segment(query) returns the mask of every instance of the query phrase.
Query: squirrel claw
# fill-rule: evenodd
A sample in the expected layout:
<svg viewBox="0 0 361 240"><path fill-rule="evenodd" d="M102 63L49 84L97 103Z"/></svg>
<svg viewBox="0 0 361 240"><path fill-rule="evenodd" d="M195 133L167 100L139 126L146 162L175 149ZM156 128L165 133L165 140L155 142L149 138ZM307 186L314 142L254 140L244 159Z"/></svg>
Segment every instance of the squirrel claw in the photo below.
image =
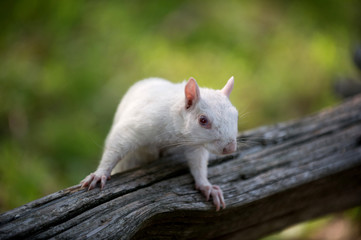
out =
<svg viewBox="0 0 361 240"><path fill-rule="evenodd" d="M99 174L96 172L94 173L92 173L85 178L85 179L81 181L81 188L83 188L88 187L88 191L94 189L99 181L101 189L101 190L103 189L105 185L107 180L110 179L110 176L107 175L103 173L104 174Z"/></svg>
<svg viewBox="0 0 361 240"><path fill-rule="evenodd" d="M213 201L213 203L216 207L216 211L219 211L222 205L223 210L226 207L223 195L223 193L219 186L215 185L204 185L202 186L196 186L196 189L201 191L201 193L205 196L207 201L209 200L210 196L212 197Z"/></svg>

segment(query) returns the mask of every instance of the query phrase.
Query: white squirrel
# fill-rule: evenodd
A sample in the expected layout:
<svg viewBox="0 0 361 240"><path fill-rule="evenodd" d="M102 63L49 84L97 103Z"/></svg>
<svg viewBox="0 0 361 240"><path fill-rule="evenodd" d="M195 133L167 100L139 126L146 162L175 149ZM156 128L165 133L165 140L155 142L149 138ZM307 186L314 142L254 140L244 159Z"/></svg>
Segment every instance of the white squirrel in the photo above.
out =
<svg viewBox="0 0 361 240"><path fill-rule="evenodd" d="M157 159L161 150L168 146L185 146L185 155L195 182L196 189L202 192L208 201L211 196L218 212L221 207L225 208L223 193L219 186L213 185L207 180L207 166L210 152L219 155L228 154L234 152L237 146L236 140L238 131L237 127L238 113L235 107L230 103L229 96L234 86L234 80L232 76L221 91L205 88L199 88L194 78L190 78L187 82L175 84L160 78L151 78L140 81L133 85L124 96L117 109L111 129L105 141L105 148L99 165L96 171L81 181L81 187L88 187L88 190L95 188L99 181L102 190L118 162L117 171L132 168L141 162L145 162Z"/></svg>

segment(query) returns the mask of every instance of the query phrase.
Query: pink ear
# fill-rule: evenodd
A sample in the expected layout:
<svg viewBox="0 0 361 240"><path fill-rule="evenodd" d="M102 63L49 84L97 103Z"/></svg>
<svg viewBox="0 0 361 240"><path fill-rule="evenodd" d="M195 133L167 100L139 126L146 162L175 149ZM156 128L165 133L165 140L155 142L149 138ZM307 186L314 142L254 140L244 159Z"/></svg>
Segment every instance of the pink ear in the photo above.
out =
<svg viewBox="0 0 361 240"><path fill-rule="evenodd" d="M195 79L192 76L188 81L185 87L186 107L186 109L188 109L194 105L198 100L200 97L200 93L199 88L197 84Z"/></svg>
<svg viewBox="0 0 361 240"><path fill-rule="evenodd" d="M228 81L224 87L221 91L221 92L229 98L230 95L232 91L234 84L234 77L232 76Z"/></svg>

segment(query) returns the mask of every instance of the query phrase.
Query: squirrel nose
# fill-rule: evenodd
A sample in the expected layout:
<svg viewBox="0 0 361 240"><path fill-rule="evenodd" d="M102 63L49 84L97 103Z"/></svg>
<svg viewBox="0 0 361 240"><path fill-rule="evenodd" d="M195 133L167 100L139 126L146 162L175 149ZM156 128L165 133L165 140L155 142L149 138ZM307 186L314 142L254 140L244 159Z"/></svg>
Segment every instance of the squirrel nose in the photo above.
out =
<svg viewBox="0 0 361 240"><path fill-rule="evenodd" d="M229 143L223 148L223 154L229 154L235 152L237 147L236 141L233 141Z"/></svg>

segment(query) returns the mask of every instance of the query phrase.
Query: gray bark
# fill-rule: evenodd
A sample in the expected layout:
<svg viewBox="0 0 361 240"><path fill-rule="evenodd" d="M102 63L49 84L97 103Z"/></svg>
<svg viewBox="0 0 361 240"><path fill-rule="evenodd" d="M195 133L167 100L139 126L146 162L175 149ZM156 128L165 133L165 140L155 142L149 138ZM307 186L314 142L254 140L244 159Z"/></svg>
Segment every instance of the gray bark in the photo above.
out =
<svg viewBox="0 0 361 240"><path fill-rule="evenodd" d="M45 239L53 237L59 239L207 239L211 238L230 239L256 239L299 222L360 205L361 197L361 95L335 107L302 119L263 127L240 133L238 150L235 154L210 161L209 168L209 178L212 183L220 186L224 193L227 209L216 212L211 202L207 202L194 188L193 181L186 164L180 156L173 156L159 160L149 165L113 176L102 191L98 188L91 191L80 189L79 185L68 188L29 203L0 215L0 239Z"/></svg>

